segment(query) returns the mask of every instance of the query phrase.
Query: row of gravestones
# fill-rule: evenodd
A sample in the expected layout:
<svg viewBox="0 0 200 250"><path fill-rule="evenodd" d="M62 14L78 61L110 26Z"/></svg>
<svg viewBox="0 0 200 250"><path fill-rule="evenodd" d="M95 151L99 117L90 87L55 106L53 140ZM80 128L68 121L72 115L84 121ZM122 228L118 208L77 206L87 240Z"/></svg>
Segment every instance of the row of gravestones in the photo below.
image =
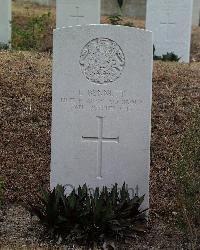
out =
<svg viewBox="0 0 200 250"><path fill-rule="evenodd" d="M99 8L100 4L98 0L87 0L94 4L84 5L81 0L75 6L74 1L60 0L57 10L57 16L61 15L66 24L59 21L60 25L54 32L53 59L52 112L51 155L51 178L50 183L52 188L59 184L65 185L67 191L85 183L91 188L105 186L110 186L115 183L122 185L124 181L128 184L130 193L140 195L146 194L143 209L149 206L150 143L151 131L152 74L153 50L153 43L152 32L131 27L95 24L91 25L75 25L73 24L100 23ZM162 41L161 46L168 45L176 47L184 60L188 61L189 54L185 54L185 46L188 50L191 25L192 1L188 0L148 0L148 28L154 30L154 42ZM172 40L172 33L174 39L177 35L183 38ZM61 27L70 25L70 20L72 26L64 28Z"/></svg>
<svg viewBox="0 0 200 250"><path fill-rule="evenodd" d="M146 29L153 31L154 37L154 43L156 50L155 52L158 57L169 52L173 52L181 58L181 61L189 62L190 54L191 27L192 17L192 0L148 0L147 8ZM100 24L100 0L58 0L56 11L57 11L56 18L57 27L61 27L79 24L87 24L89 23ZM11 38L11 30L10 26L11 14L11 0L0 0L0 43L5 43L6 45Z"/></svg>
<svg viewBox="0 0 200 250"><path fill-rule="evenodd" d="M122 1L125 3L122 6L121 10L120 10L116 0L109 1L105 0L102 0L102 7L101 11L102 15L113 15L118 14L124 16L130 16L145 19L147 11L146 11L148 3L147 4L148 0L126 0ZM192 25L196 26L200 26L200 0L193 0L193 12Z"/></svg>
<svg viewBox="0 0 200 250"><path fill-rule="evenodd" d="M146 15L146 8L147 0L124 0L121 9L119 7L117 0L101 0L101 15L117 15L128 16L132 16L145 19ZM200 26L200 0L192 0L194 1L193 6L193 14L192 25L196 26ZM49 6L51 5L55 5L56 0L29 0L29 1L40 4Z"/></svg>

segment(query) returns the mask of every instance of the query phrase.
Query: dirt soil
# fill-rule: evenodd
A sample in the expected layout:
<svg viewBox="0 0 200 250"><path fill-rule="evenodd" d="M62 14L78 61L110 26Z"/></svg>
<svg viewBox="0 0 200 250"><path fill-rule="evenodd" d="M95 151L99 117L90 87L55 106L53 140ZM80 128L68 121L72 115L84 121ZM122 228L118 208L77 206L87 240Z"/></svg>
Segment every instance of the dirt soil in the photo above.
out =
<svg viewBox="0 0 200 250"><path fill-rule="evenodd" d="M75 249L77 250L82 248L76 246L71 245L66 246L59 243L53 243L43 236L43 228L39 225L38 221L35 217L31 218L30 214L21 206L17 205L10 205L6 207L6 211L4 211L2 220L0 223L0 249L64 249L62 250L71 249L69 250ZM120 243L116 244L113 242L109 242L106 244L117 247L115 249L121 250L136 249L149 249L155 247L158 249L175 249L177 246L181 249L189 249L189 245L186 238L184 240L184 235L180 233L177 229L173 229L173 234L171 227L165 223L161 222L159 218L154 218L150 223L146 233L141 235L133 235L133 238L128 240L124 243Z"/></svg>
<svg viewBox="0 0 200 250"><path fill-rule="evenodd" d="M41 186L49 187L50 159L50 139L51 117L51 81L52 59L50 54L33 52L16 52L12 51L8 52L2 51L0 55L0 139L0 172L5 182L5 189L4 198L8 206L12 204L26 203L27 201L36 202L37 193ZM175 183L173 171L173 159L177 152L179 139L188 125L193 107L200 104L200 63L195 63L187 64L154 62L153 85L152 130L151 155L150 200L151 216L150 227L153 227L150 231L139 244L143 244L143 247L138 249L146 249L145 247L161 247L165 245L173 248L174 244L183 245L185 244L186 237L174 229L174 223L176 216L179 212L176 202L176 195L178 192ZM0 235L0 241L16 242L27 234L31 234L31 242L35 242L35 233L37 236L37 230L30 233L28 220L23 209L17 206L17 212L11 206L9 210L5 209L5 215L0 225L4 233ZM21 223L25 223L24 230L21 234L17 228L23 227ZM13 221L13 224L16 229L12 232L10 221ZM16 216L23 217L19 221Z"/></svg>

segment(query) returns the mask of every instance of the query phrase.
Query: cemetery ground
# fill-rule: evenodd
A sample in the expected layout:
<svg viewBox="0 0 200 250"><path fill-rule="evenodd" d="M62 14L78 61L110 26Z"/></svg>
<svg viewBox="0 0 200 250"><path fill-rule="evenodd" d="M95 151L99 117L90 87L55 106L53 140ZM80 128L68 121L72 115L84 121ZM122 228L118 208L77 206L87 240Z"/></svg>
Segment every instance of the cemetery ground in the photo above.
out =
<svg viewBox="0 0 200 250"><path fill-rule="evenodd" d="M1 110L0 175L4 184L2 192L2 204L0 212L0 249L24 249L33 247L33 249L53 249L62 248L59 244L55 245L43 236L43 231L36 218L32 218L23 206L29 201L36 204L40 186L48 187L50 171L50 139L51 117L51 94L52 56L50 52L52 48L52 26L54 27L55 17L52 13L50 25L48 18L42 21L48 22L48 32L41 32L39 38L29 41L37 51L25 51L17 50L0 52L0 104ZM118 246L119 249L144 249L155 248L170 249L181 248L188 249L200 246L199 217L199 149L200 133L199 129L200 79L200 28L193 28L191 59L193 63L187 64L179 64L175 62L154 62L153 85L152 128L151 155L150 198L150 221L145 233L138 235L133 235L133 238ZM27 7L25 16L17 4L14 9L14 22L20 24L29 20L30 11ZM125 18L124 23L133 22L137 26L143 27L143 21ZM48 10L35 5L34 10L35 15L41 15ZM19 49L19 45L22 41L23 35L15 36L14 46ZM45 37L45 48L42 42ZM106 18L102 18L102 22L106 22ZM186 139L181 143L183 137Z"/></svg>
<svg viewBox="0 0 200 250"><path fill-rule="evenodd" d="M36 202L39 189L41 185L48 186L50 167L50 137L51 115L51 73L52 59L50 54L46 53L13 51L9 52L3 51L0 54L1 109L1 175L5 184L3 192L3 205L1 213L0 232L0 244L20 244L18 245L45 244L41 239L41 229L33 219L32 223L29 213L19 204L24 204L28 201ZM149 228L145 234L140 237L136 237L127 243L130 248L138 246L139 249L150 247L170 248L186 244L194 235L177 229L178 223L188 224L181 221L182 213L179 198L181 190L175 177L176 161L176 156L180 155L180 138L192 123L194 107L199 105L199 95L200 63L182 64L168 62L154 62L152 126L150 196L150 221ZM190 163L189 180L192 184L195 180L194 171L192 163ZM195 166L197 175L199 170L199 166ZM191 203L190 207L198 205ZM194 136L199 136L198 131ZM195 147L199 147L197 142Z"/></svg>

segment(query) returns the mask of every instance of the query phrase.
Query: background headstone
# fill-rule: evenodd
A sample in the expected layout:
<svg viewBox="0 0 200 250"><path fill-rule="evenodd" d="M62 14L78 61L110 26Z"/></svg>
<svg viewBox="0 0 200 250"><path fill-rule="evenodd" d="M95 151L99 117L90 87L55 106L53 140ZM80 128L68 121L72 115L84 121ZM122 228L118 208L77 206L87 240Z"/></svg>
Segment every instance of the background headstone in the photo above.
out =
<svg viewBox="0 0 200 250"><path fill-rule="evenodd" d="M11 0L0 0L0 43L6 44L8 45L11 41Z"/></svg>
<svg viewBox="0 0 200 250"><path fill-rule="evenodd" d="M56 27L58 28L77 25L92 24L99 24L100 22L100 0L57 0L56 5Z"/></svg>
<svg viewBox="0 0 200 250"><path fill-rule="evenodd" d="M41 5L45 5L50 6L51 5L53 1L51 0L33 0L30 2L36 3Z"/></svg>
<svg viewBox="0 0 200 250"><path fill-rule="evenodd" d="M138 18L145 19L146 15L146 4L147 0L124 0L122 8L122 12L123 16L130 16Z"/></svg>
<svg viewBox="0 0 200 250"><path fill-rule="evenodd" d="M155 53L158 57L169 52L173 52L180 57L182 62L189 62L190 54L191 29L192 23L192 14L193 0L149 0L147 2L147 8L146 29L152 31L153 31L154 44L156 49Z"/></svg>
<svg viewBox="0 0 200 250"><path fill-rule="evenodd" d="M124 181L129 185L133 193L137 191L139 195L147 194L144 205L148 207L149 187L150 147L151 96L152 82L152 60L153 48L151 32L123 26L105 25L87 25L57 29L54 34L53 91L52 132L51 189L58 184L76 187L85 183L91 187L106 185L110 186L115 183L122 185Z"/></svg>
<svg viewBox="0 0 200 250"><path fill-rule="evenodd" d="M193 0L193 15L192 24L195 26L200 26L200 0Z"/></svg>
<svg viewBox="0 0 200 250"><path fill-rule="evenodd" d="M101 0L101 15L103 16L107 16L120 15L122 14L121 11L120 6L119 8L118 0Z"/></svg>
<svg viewBox="0 0 200 250"><path fill-rule="evenodd" d="M47 6L55 6L56 4L56 0L15 0L16 2L24 4L24 3L28 2L33 4L37 4Z"/></svg>

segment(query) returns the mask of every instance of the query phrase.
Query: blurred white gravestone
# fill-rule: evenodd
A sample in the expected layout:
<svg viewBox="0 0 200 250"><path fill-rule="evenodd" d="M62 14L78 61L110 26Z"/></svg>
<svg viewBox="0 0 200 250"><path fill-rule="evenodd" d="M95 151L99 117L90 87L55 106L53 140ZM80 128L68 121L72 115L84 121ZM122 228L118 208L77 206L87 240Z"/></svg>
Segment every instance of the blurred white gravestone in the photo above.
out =
<svg viewBox="0 0 200 250"><path fill-rule="evenodd" d="M77 25L92 24L99 24L100 22L100 0L57 0L56 5L56 27L58 28Z"/></svg>
<svg viewBox="0 0 200 250"><path fill-rule="evenodd" d="M0 0L0 44L6 44L8 45L11 41L11 0Z"/></svg>
<svg viewBox="0 0 200 250"><path fill-rule="evenodd" d="M48 5L46 6L50 5L50 1L48 0L32 0L33 3L36 3L42 5Z"/></svg>
<svg viewBox="0 0 200 250"><path fill-rule="evenodd" d="M35 4L35 3L40 5L49 6L55 6L56 2L56 0L25 0L34 4ZM18 2L22 2L22 3L26 1L22 0L18 0Z"/></svg>
<svg viewBox="0 0 200 250"><path fill-rule="evenodd" d="M192 24L195 26L200 26L200 0L193 0L193 13Z"/></svg>
<svg viewBox="0 0 200 250"><path fill-rule="evenodd" d="M193 0L147 0L147 8L146 29L152 31L153 31L153 39L156 51L154 53L158 56L162 56L164 54L172 52L181 57L180 61L185 62L189 62L190 56L191 29L192 23L192 12Z"/></svg>
<svg viewBox="0 0 200 250"><path fill-rule="evenodd" d="M125 181L133 193L137 191L139 195L146 195L144 206L148 208L149 192L150 144L151 99L152 83L152 33L146 31L128 27L109 25L88 25L56 29L54 33L53 87L52 133L51 174L51 189L58 184L76 187L85 183L93 188L97 186L101 187L104 185L111 186L117 182L121 186Z"/></svg>

